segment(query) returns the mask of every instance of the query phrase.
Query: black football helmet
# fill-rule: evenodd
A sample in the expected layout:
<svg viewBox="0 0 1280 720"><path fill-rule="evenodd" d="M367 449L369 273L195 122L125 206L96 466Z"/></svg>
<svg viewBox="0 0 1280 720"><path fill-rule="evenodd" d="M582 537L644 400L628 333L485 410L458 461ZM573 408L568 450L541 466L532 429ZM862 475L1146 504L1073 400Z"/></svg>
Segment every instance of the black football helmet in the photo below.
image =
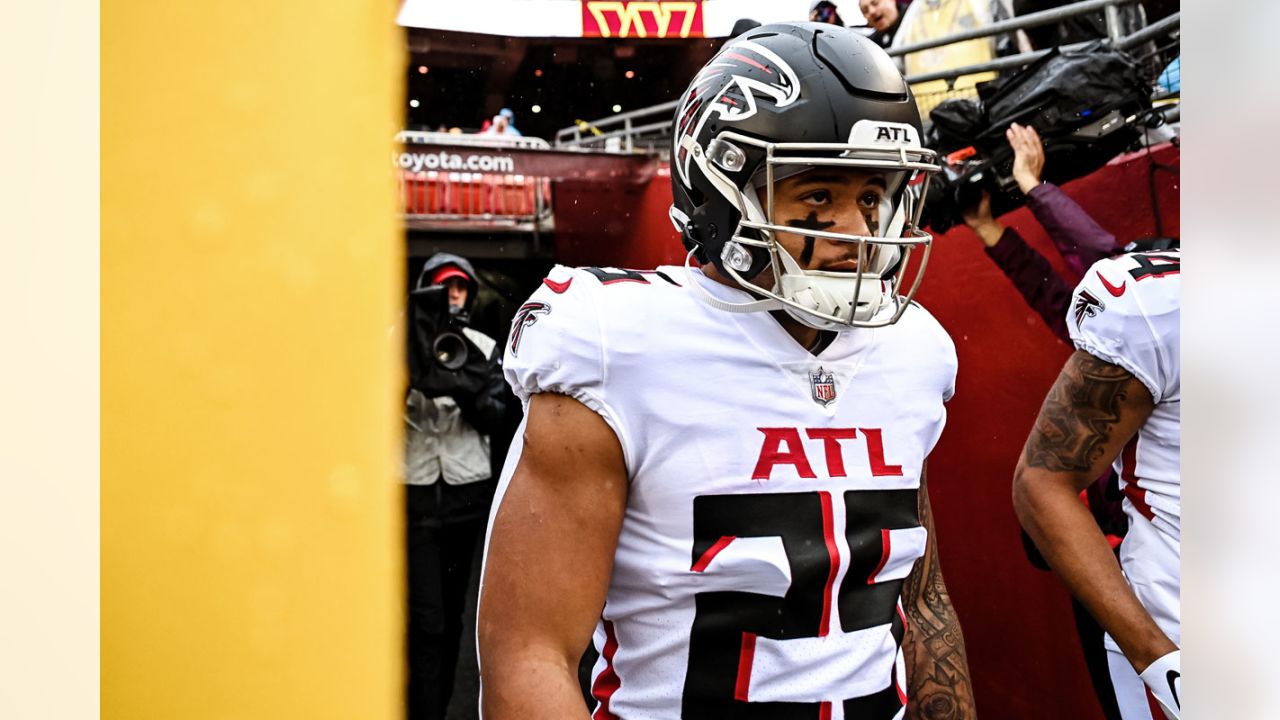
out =
<svg viewBox="0 0 1280 720"><path fill-rule="evenodd" d="M671 217L691 254L704 264L709 263L766 301L738 305L737 311L783 309L808 326L826 330L887 325L897 321L917 289L925 267L932 238L916 226L929 177L940 169L935 152L922 146L921 118L909 88L895 64L878 45L853 30L828 24L803 22L763 25L733 39L696 75L677 107L673 128ZM884 172L889 187L881 204L879 236L863 236L813 230L804 234L859 245L857 272L806 271L774 240L774 232L794 232L794 228L774 223L772 188L776 181L819 166L871 169ZM912 250L920 248L923 258L904 296L899 296ZM761 288L749 282L771 265L775 280L772 288ZM755 189L768 187L763 207Z"/></svg>

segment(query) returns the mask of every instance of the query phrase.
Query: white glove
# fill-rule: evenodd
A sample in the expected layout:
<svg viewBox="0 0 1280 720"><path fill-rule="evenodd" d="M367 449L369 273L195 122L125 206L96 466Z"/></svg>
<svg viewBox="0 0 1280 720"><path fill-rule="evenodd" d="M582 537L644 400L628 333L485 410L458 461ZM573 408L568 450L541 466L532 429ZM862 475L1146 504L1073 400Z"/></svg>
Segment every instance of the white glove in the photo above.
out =
<svg viewBox="0 0 1280 720"><path fill-rule="evenodd" d="M1175 650L1154 661L1140 676L1146 686L1162 707L1169 720L1180 720L1180 650Z"/></svg>

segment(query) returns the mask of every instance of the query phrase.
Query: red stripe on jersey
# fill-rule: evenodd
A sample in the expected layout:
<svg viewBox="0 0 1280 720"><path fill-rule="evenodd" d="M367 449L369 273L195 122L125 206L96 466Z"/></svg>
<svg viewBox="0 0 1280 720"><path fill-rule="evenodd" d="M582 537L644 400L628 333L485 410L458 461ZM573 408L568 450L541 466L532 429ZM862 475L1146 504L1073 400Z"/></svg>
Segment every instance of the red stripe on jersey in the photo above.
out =
<svg viewBox="0 0 1280 720"><path fill-rule="evenodd" d="M819 720L831 720L832 714L832 703L828 701L820 702L819 715Z"/></svg>
<svg viewBox="0 0 1280 720"><path fill-rule="evenodd" d="M1150 689L1144 685L1144 689L1149 708L1151 714L1152 720L1167 720L1167 717Z"/></svg>
<svg viewBox="0 0 1280 720"><path fill-rule="evenodd" d="M557 294L562 294L567 291L573 280L572 276L561 282L551 280L549 277L543 279L543 283L554 292Z"/></svg>
<svg viewBox="0 0 1280 720"><path fill-rule="evenodd" d="M1154 519L1154 511L1146 500L1146 491L1135 485L1126 485L1122 492L1126 498L1128 498L1138 512L1147 519L1153 521Z"/></svg>
<svg viewBox="0 0 1280 720"><path fill-rule="evenodd" d="M715 557L733 541L736 539L736 536L722 536L694 563L691 569L694 572L703 572Z"/></svg>
<svg viewBox="0 0 1280 720"><path fill-rule="evenodd" d="M890 556L891 550L891 535L888 529L881 529L882 548L882 552L880 560L878 564L868 577L867 584L874 584L878 575L885 567Z"/></svg>
<svg viewBox="0 0 1280 720"><path fill-rule="evenodd" d="M734 694L735 700L743 702L749 702L749 691L756 639L756 635L752 633L743 633L739 662Z"/></svg>
<svg viewBox="0 0 1280 720"><path fill-rule="evenodd" d="M1122 491L1141 515L1149 520L1154 520L1154 513L1146 499L1146 491L1137 485L1136 466L1136 452L1138 444L1138 433L1127 443L1122 452L1122 469L1121 476L1126 484Z"/></svg>
<svg viewBox="0 0 1280 720"><path fill-rule="evenodd" d="M832 606L835 582L840 562L839 552L836 544L831 492L821 491L820 495L822 506L824 536L830 560L830 568L824 591L821 621L818 633L818 637L826 637L830 631Z"/></svg>
<svg viewBox="0 0 1280 720"><path fill-rule="evenodd" d="M609 710L609 701L611 697L620 687L620 679L614 667L613 660L618 648L618 643L612 622L605 620L603 624L606 636L606 642L602 652L602 656L606 663L604 668L594 681L592 689L592 694L598 701L596 709L592 716L594 720L618 720L617 716Z"/></svg>
<svg viewBox="0 0 1280 720"><path fill-rule="evenodd" d="M1139 435L1141 433L1136 433L1125 446L1122 452L1122 464L1121 477L1128 483L1136 483L1136 453Z"/></svg>
<svg viewBox="0 0 1280 720"><path fill-rule="evenodd" d="M905 689L898 684L898 673L896 672L899 660L903 660L903 656L898 656L895 660L893 675L893 684L902 705L906 706L908 703L908 696ZM905 638L908 626L907 618L902 608L900 598L895 608L903 624L903 634ZM898 648L901 649L901 644Z"/></svg>

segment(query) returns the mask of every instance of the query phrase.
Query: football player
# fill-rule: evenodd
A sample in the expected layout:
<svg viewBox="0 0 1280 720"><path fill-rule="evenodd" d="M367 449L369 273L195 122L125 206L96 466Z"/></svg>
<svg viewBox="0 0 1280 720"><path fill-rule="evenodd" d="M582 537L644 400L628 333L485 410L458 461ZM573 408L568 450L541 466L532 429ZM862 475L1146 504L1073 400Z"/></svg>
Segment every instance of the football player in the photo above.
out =
<svg viewBox="0 0 1280 720"><path fill-rule="evenodd" d="M918 109L902 76L882 49L853 31L822 23L764 25L730 41L694 78L673 120L671 215L691 256L683 265L648 270L555 268L515 317L504 360L507 379L526 406L526 420L507 460L490 524L478 622L483 712L488 719L586 717L574 670L589 640L599 652L591 680L594 718L972 718L975 712L963 638L939 568L924 465L942 430L957 371L954 344L935 319L912 300L932 238L918 228L917 190L939 169L933 152L922 147Z"/></svg>
<svg viewBox="0 0 1280 720"><path fill-rule="evenodd" d="M1105 640L1111 674L1122 716L1127 720L1178 719L1180 712L1180 341L1179 329L1180 251L1172 250L1134 253L1096 262L1074 293L1067 323L1076 349L1047 396L1017 468L1013 486L1014 505L1021 522L1053 568L1108 633ZM1120 548L1120 567L1087 509L1077 501L1077 493L1113 462L1119 477L1130 528Z"/></svg>

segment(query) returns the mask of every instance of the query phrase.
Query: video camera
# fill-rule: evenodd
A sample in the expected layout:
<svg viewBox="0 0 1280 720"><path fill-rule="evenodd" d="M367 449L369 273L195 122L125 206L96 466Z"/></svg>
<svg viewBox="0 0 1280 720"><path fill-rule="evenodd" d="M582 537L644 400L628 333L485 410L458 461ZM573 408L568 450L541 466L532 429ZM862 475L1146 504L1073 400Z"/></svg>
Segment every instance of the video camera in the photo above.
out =
<svg viewBox="0 0 1280 720"><path fill-rule="evenodd" d="M406 344L411 387L419 390L429 397L449 394L459 388L459 376L469 363L486 361L484 354L462 333L465 324L460 316L452 312L448 302L447 289L440 285L416 288L410 292L407 312L408 326Z"/></svg>
<svg viewBox="0 0 1280 720"><path fill-rule="evenodd" d="M1044 142L1045 166L1042 179L1059 185L1092 172L1141 139L1141 127L1159 121L1151 116L1150 88L1135 61L1127 55L1100 42L1076 49L1056 49L1011 77L978 86L980 99L956 98L942 102L931 111L926 145L938 151L943 160L943 171L930 186L921 223L938 234L963 221L963 212L977 204L984 190L990 193L992 214L996 217L1022 206L1027 201L1012 176L1014 154L1005 137L1005 130L1014 122L1035 127Z"/></svg>

